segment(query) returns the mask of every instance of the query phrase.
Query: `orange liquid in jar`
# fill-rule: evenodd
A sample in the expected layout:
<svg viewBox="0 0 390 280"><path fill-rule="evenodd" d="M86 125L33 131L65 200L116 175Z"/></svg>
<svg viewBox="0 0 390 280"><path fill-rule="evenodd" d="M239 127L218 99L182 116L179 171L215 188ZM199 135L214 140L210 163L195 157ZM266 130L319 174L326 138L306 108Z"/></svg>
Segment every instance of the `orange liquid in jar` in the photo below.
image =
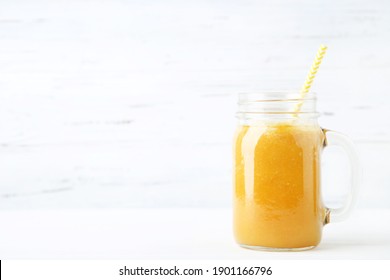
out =
<svg viewBox="0 0 390 280"><path fill-rule="evenodd" d="M235 163L234 222L234 231L237 242L242 245L275 248L302 248L315 246L320 242L322 229L325 217L325 211L320 196L320 153L323 146L324 135L319 126L313 125L272 124L260 126L240 126L237 131L235 142Z"/></svg>

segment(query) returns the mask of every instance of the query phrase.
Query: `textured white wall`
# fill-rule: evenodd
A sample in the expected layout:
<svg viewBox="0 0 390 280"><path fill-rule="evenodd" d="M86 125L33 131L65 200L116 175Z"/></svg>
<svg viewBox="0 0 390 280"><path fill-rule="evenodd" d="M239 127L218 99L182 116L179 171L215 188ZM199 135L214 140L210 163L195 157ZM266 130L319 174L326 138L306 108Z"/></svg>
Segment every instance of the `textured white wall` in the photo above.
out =
<svg viewBox="0 0 390 280"><path fill-rule="evenodd" d="M360 207L390 207L390 177L386 159L390 157L390 51L390 2L385 0L293 1L216 1L118 1L0 1L0 209L33 208L201 206L229 206L231 195L231 141L235 125L234 112L237 92L271 89L298 89L303 81L318 46L324 42L329 48L313 89L318 93L322 125L348 134L355 140L361 155L365 176L359 203ZM341 159L326 162L325 174L333 173L324 180L331 185L326 191L327 198L333 200L336 193L342 192L343 172L330 170L343 164Z"/></svg>

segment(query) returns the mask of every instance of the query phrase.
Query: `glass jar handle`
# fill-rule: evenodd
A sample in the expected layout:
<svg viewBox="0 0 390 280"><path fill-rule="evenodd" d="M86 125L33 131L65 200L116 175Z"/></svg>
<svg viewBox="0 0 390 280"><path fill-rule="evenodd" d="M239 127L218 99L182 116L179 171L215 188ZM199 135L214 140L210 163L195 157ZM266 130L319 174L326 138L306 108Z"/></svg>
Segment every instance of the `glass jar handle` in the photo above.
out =
<svg viewBox="0 0 390 280"><path fill-rule="evenodd" d="M350 214L356 202L359 183L359 179L360 171L359 162L355 147L352 141L347 137L340 133L334 131L323 129L325 137L324 147L331 146L339 146L345 151L350 163L351 169L351 176L349 190L346 200L343 206L339 208L333 209L327 209L325 223L334 222L339 222L345 220Z"/></svg>

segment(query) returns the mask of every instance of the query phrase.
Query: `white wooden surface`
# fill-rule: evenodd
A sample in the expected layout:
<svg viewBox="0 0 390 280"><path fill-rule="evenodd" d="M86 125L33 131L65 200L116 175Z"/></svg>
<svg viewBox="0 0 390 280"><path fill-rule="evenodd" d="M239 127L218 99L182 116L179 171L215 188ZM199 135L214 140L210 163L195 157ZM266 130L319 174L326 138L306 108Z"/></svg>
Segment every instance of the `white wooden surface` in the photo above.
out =
<svg viewBox="0 0 390 280"><path fill-rule="evenodd" d="M234 241L232 233L231 209L210 209L136 209L118 210L110 209L100 210L4 211L0 212L1 225L0 238L0 259L151 259L155 260L170 259L182 260L207 259L231 260L242 259L287 259L292 260L303 259L307 260L316 259L390 259L390 223L384 221L390 220L390 210L360 210L347 221L343 223L327 225L323 231L323 239L319 246L313 250L295 253L267 252L254 251L240 248Z"/></svg>
<svg viewBox="0 0 390 280"><path fill-rule="evenodd" d="M300 87L319 44L324 43L330 47L314 86L319 98L320 121L324 126L344 132L354 139L360 151L365 174L359 204L361 208L390 206L390 177L387 161L390 156L390 51L390 2L385 0L295 1L251 1L247 0L159 1L51 1L3 0L0 6L0 209L151 207L215 207L231 205L231 141L235 124L234 113L237 92L271 89L296 89ZM331 201L342 188L343 175L341 171L327 192Z"/></svg>

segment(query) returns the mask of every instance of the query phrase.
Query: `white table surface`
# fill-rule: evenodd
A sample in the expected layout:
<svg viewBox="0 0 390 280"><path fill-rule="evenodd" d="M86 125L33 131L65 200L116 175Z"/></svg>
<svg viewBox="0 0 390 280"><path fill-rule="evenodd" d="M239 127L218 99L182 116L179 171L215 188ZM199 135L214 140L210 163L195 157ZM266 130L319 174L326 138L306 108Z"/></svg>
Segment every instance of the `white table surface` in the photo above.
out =
<svg viewBox="0 0 390 280"><path fill-rule="evenodd" d="M322 242L315 250L294 253L260 252L239 248L232 238L231 209L210 209L122 209L88 210L12 211L0 211L0 259L390 259L390 210L359 210L346 222L328 225L324 229Z"/></svg>

